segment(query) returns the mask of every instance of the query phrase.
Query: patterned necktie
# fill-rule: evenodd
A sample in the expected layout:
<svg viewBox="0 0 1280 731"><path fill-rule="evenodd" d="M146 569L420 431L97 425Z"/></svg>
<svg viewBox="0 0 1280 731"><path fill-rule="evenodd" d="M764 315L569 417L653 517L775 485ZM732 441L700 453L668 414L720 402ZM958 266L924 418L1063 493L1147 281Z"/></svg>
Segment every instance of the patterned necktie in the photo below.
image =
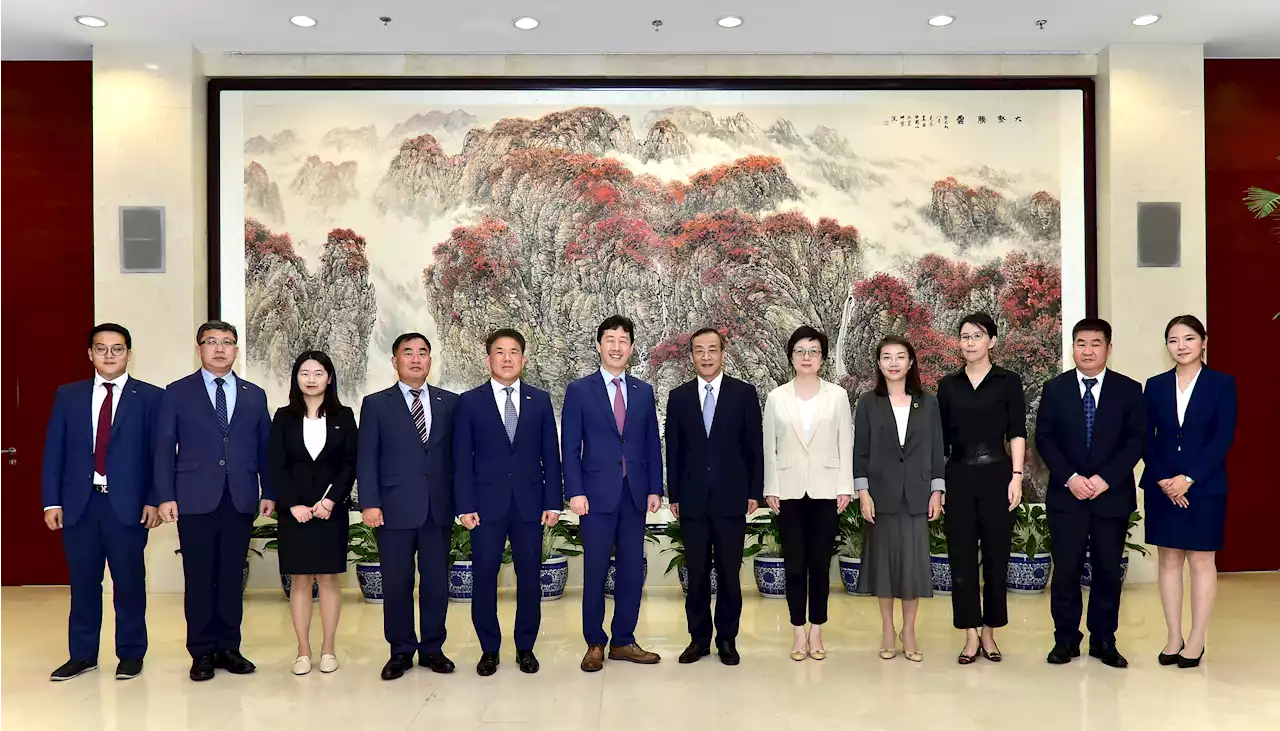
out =
<svg viewBox="0 0 1280 731"><path fill-rule="evenodd" d="M503 388L506 393L506 400L504 408L504 424L509 441L513 443L517 428L518 420L518 415L512 396L514 389L511 385Z"/></svg>
<svg viewBox="0 0 1280 731"><path fill-rule="evenodd" d="M1094 426L1096 411L1096 402L1093 394L1092 389L1099 381L1095 378L1084 378L1083 382L1085 386L1085 392L1083 398L1083 406L1085 418L1086 442L1086 449L1091 448L1091 443Z"/></svg>
<svg viewBox="0 0 1280 731"><path fill-rule="evenodd" d="M422 389L410 389L409 391L413 398L411 409L412 418L420 436L421 441L424 445L428 440L428 435L424 410L420 400Z"/></svg>
<svg viewBox="0 0 1280 731"><path fill-rule="evenodd" d="M229 431L229 421L227 400L224 388L226 382L224 378L219 377L214 379L217 388L215 396L215 410L218 417L221 428L224 435Z"/></svg>
<svg viewBox="0 0 1280 731"><path fill-rule="evenodd" d="M616 377L611 380L615 388L613 403L613 411L617 429L620 435L624 432L626 407L623 392L623 382L621 378ZM622 460L623 476L627 476L626 458L624 453Z"/></svg>
<svg viewBox="0 0 1280 731"><path fill-rule="evenodd" d="M702 416L707 436L709 437L712 425L716 403L712 384L705 384L706 394L703 405Z"/></svg>
<svg viewBox="0 0 1280 731"><path fill-rule="evenodd" d="M112 390L115 384L104 381L103 386L106 390L106 395L98 415L94 449L94 469L96 473L105 476L107 475L106 459L111 430L113 401Z"/></svg>

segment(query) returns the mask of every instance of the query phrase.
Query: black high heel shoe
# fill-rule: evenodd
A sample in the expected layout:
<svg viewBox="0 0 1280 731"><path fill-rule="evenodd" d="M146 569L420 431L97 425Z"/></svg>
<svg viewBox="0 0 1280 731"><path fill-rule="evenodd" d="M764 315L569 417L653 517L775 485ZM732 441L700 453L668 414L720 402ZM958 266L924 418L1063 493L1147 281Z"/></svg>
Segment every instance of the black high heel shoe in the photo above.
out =
<svg viewBox="0 0 1280 731"><path fill-rule="evenodd" d="M1176 653L1170 654L1166 654L1162 652L1158 654L1158 661L1161 666L1170 666L1178 664L1178 660L1180 656L1181 650L1185 648L1185 641Z"/></svg>
<svg viewBox="0 0 1280 731"><path fill-rule="evenodd" d="M1205 653L1203 648L1200 656L1193 659L1184 657L1179 653L1176 657L1176 663L1179 668L1185 669L1198 667Z"/></svg>

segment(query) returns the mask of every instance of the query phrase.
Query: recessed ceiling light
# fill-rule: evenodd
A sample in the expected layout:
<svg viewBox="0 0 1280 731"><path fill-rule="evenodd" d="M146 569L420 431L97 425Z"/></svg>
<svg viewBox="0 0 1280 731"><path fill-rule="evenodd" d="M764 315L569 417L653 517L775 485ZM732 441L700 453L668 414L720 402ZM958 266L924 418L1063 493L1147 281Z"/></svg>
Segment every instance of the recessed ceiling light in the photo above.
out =
<svg viewBox="0 0 1280 731"><path fill-rule="evenodd" d="M144 68L148 70L155 71L159 69L158 64L152 63L145 63Z"/></svg>
<svg viewBox="0 0 1280 731"><path fill-rule="evenodd" d="M953 23L955 19L955 16L945 15L939 15L930 18L928 21L928 25L935 27L944 27Z"/></svg>
<svg viewBox="0 0 1280 731"><path fill-rule="evenodd" d="M1161 18L1161 16L1153 14L1147 14L1137 17L1132 21L1132 25L1137 26L1148 26L1158 22Z"/></svg>
<svg viewBox="0 0 1280 731"><path fill-rule="evenodd" d="M290 17L290 22L296 26L306 28L308 28L316 26L318 21L308 16L302 15Z"/></svg>
<svg viewBox="0 0 1280 731"><path fill-rule="evenodd" d="M723 28L735 28L741 26L743 23L743 19L738 16L726 16L718 19L717 24Z"/></svg>
<svg viewBox="0 0 1280 731"><path fill-rule="evenodd" d="M513 23L515 27L521 30L531 30L539 26L539 21L531 17L525 16L514 19Z"/></svg>
<svg viewBox="0 0 1280 731"><path fill-rule="evenodd" d="M84 26L92 28L98 28L105 27L108 23L104 19L94 16L76 16L75 18L76 22Z"/></svg>

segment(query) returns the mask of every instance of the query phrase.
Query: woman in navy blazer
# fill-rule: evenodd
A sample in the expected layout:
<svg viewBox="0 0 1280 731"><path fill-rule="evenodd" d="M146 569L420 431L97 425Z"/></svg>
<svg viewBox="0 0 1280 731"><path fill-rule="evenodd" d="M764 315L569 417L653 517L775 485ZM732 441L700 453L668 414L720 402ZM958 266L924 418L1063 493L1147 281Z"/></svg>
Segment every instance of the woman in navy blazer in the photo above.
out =
<svg viewBox="0 0 1280 731"><path fill-rule="evenodd" d="M1168 637L1158 662L1185 668L1198 666L1204 651L1207 628L1216 592L1216 552L1223 544L1227 489L1226 456L1234 437L1237 409L1236 385L1233 376L1209 369L1202 362L1207 336L1204 326L1195 316L1185 315L1170 320L1165 332L1167 348L1177 364L1175 368L1149 379L1144 390L1148 422L1141 487L1146 490L1146 541L1159 547L1159 584ZM1181 630L1184 563L1190 563L1191 583L1192 629L1184 643Z"/></svg>

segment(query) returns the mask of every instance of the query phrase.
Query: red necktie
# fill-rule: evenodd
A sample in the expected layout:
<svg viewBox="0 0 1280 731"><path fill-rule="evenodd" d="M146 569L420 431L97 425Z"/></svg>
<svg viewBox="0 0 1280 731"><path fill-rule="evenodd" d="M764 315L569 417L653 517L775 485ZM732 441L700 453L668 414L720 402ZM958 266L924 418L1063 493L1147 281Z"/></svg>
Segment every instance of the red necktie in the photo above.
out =
<svg viewBox="0 0 1280 731"><path fill-rule="evenodd" d="M112 391L115 384L107 382L102 384L106 391L106 396L100 409L98 417L94 448L94 468L96 473L106 476L107 471L106 460L112 421L112 408L113 404Z"/></svg>

